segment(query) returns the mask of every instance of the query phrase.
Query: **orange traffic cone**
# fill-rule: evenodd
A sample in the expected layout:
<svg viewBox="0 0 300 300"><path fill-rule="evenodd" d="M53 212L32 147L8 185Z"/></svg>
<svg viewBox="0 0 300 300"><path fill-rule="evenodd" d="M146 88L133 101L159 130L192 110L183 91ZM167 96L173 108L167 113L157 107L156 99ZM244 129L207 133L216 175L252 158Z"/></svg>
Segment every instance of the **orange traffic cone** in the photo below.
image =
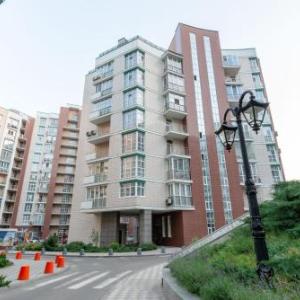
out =
<svg viewBox="0 0 300 300"><path fill-rule="evenodd" d="M22 253L23 252L20 251L16 252L16 257L15 257L17 260L22 259Z"/></svg>
<svg viewBox="0 0 300 300"><path fill-rule="evenodd" d="M59 256L57 263L57 268L63 268L64 266L64 257L63 256Z"/></svg>
<svg viewBox="0 0 300 300"><path fill-rule="evenodd" d="M30 274L30 266L28 265L23 265L22 267L21 265L20 271L18 276L18 280L29 280Z"/></svg>
<svg viewBox="0 0 300 300"><path fill-rule="evenodd" d="M47 261L45 265L44 273L47 274L53 273L54 271L54 262L52 261Z"/></svg>
<svg viewBox="0 0 300 300"><path fill-rule="evenodd" d="M61 255L56 255L55 262L57 265L58 260L60 256Z"/></svg>
<svg viewBox="0 0 300 300"><path fill-rule="evenodd" d="M40 252L36 252L34 256L34 260L37 261L39 261L41 258L41 253Z"/></svg>

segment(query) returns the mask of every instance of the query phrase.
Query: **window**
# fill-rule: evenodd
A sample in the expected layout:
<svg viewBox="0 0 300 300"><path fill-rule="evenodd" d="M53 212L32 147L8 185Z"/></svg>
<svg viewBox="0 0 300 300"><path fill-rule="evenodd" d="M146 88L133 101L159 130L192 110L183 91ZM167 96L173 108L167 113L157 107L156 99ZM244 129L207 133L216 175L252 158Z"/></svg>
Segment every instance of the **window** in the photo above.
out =
<svg viewBox="0 0 300 300"><path fill-rule="evenodd" d="M3 144L3 148L9 150L13 150L14 142L12 140L5 138Z"/></svg>
<svg viewBox="0 0 300 300"><path fill-rule="evenodd" d="M273 135L272 128L271 126L264 126L262 127L265 140L266 143L274 143L274 139Z"/></svg>
<svg viewBox="0 0 300 300"><path fill-rule="evenodd" d="M120 196L123 197L142 196L144 196L144 182L136 181L131 182L121 183L121 189Z"/></svg>
<svg viewBox="0 0 300 300"><path fill-rule="evenodd" d="M253 74L252 77L254 84L256 88L261 88L262 86L262 84L261 79L259 74Z"/></svg>
<svg viewBox="0 0 300 300"><path fill-rule="evenodd" d="M37 167L39 167L39 163L35 162L33 162L31 167L31 171L34 172L38 172L39 168Z"/></svg>
<svg viewBox="0 0 300 300"><path fill-rule="evenodd" d="M113 69L113 62L111 62L113 61L109 62L103 65L96 68L99 73L100 76L104 76L103 77L112 75Z"/></svg>
<svg viewBox="0 0 300 300"><path fill-rule="evenodd" d="M46 120L48 119L41 117L40 120L39 124L41 125L39 126L45 126L46 124Z"/></svg>
<svg viewBox="0 0 300 300"><path fill-rule="evenodd" d="M26 202L33 202L34 198L34 193L27 193Z"/></svg>
<svg viewBox="0 0 300 300"><path fill-rule="evenodd" d="M164 79L164 85L165 89L170 89L179 92L184 92L184 80L183 78L172 74L168 74Z"/></svg>
<svg viewBox="0 0 300 300"><path fill-rule="evenodd" d="M8 126L12 128L17 129L19 124L19 120L13 118L9 118L8 122Z"/></svg>
<svg viewBox="0 0 300 300"><path fill-rule="evenodd" d="M191 206L192 204L192 197L191 186L190 184L178 183L173 183L168 186L169 190L169 194L173 201L173 205L176 206Z"/></svg>
<svg viewBox="0 0 300 300"><path fill-rule="evenodd" d="M24 208L24 212L31 212L32 208L32 204L28 203L26 203Z"/></svg>
<svg viewBox="0 0 300 300"><path fill-rule="evenodd" d="M111 110L112 102L111 104L112 98L110 97L98 102L93 105L93 111L96 112L100 112L100 115L107 113L109 113Z"/></svg>
<svg viewBox="0 0 300 300"><path fill-rule="evenodd" d="M72 189L71 190L71 185L66 184L66 185L63 186L63 192L70 193L71 193Z"/></svg>
<svg viewBox="0 0 300 300"><path fill-rule="evenodd" d="M170 238L172 237L171 222L171 215L168 215L167 218L167 237Z"/></svg>
<svg viewBox="0 0 300 300"><path fill-rule="evenodd" d="M189 163L189 159L183 158L177 158L173 157L168 161L169 165L169 178L176 179L182 179L189 180L190 178L190 174L189 169L190 171Z"/></svg>
<svg viewBox="0 0 300 300"><path fill-rule="evenodd" d="M272 163L277 162L277 154L275 145L271 144L269 144L268 146L267 144L267 149L269 161L270 162Z"/></svg>
<svg viewBox="0 0 300 300"><path fill-rule="evenodd" d="M259 71L257 60L256 58L249 58L250 65L252 72L256 72Z"/></svg>
<svg viewBox="0 0 300 300"><path fill-rule="evenodd" d="M124 134L122 137L122 147L123 153L128 153L136 151L144 151L144 133L142 132L137 131L132 133Z"/></svg>
<svg viewBox="0 0 300 300"><path fill-rule="evenodd" d="M9 162L11 159L12 152L4 149L2 149L0 157L0 161L1 160Z"/></svg>
<svg viewBox="0 0 300 300"><path fill-rule="evenodd" d="M30 215L23 215L23 223L24 225L28 225L30 221Z"/></svg>
<svg viewBox="0 0 300 300"><path fill-rule="evenodd" d="M38 134L40 135L44 135L45 133L45 127L43 126L39 126L38 129Z"/></svg>
<svg viewBox="0 0 300 300"><path fill-rule="evenodd" d="M92 175L96 175L107 174L108 168L107 161L101 161L103 162L99 162L92 164L89 165L89 174Z"/></svg>
<svg viewBox="0 0 300 300"><path fill-rule="evenodd" d="M42 152L42 144L36 144L35 146L35 150L33 151L38 152Z"/></svg>
<svg viewBox="0 0 300 300"><path fill-rule="evenodd" d="M224 56L223 57L223 62L225 66L231 66L231 65L235 66L239 65L239 60L237 56L233 55L226 55Z"/></svg>
<svg viewBox="0 0 300 300"><path fill-rule="evenodd" d="M256 163L250 162L250 168L252 177L256 184L257 183L261 183L260 181L260 177L259 179L257 171ZM245 177L244 168L242 163L239 163L240 182L242 184L246 183L245 182Z"/></svg>
<svg viewBox="0 0 300 300"><path fill-rule="evenodd" d="M168 56L167 59L167 69L173 72L180 74L182 74L182 63L181 59L178 58L173 56Z"/></svg>
<svg viewBox="0 0 300 300"><path fill-rule="evenodd" d="M137 50L135 51L130 53L125 56L125 69L131 68L139 65L143 67L144 65L144 53L139 50Z"/></svg>
<svg viewBox="0 0 300 300"><path fill-rule="evenodd" d="M256 99L263 102L265 101L265 97L264 92L263 90L257 90L255 91Z"/></svg>
<svg viewBox="0 0 300 300"><path fill-rule="evenodd" d="M230 99L234 100L238 100L243 91L242 85L226 85L227 97Z"/></svg>
<svg viewBox="0 0 300 300"><path fill-rule="evenodd" d="M144 177L145 161L143 156L137 155L133 155L135 156L131 156L123 158L122 159L122 164L121 177L129 179L129 178Z"/></svg>
<svg viewBox="0 0 300 300"><path fill-rule="evenodd" d="M66 203L71 203L71 197L72 199L71 195L65 194L63 195L62 196L62 203L68 204Z"/></svg>
<svg viewBox="0 0 300 300"><path fill-rule="evenodd" d="M33 156L32 160L35 162L39 162L41 157L41 153L34 153Z"/></svg>
<svg viewBox="0 0 300 300"><path fill-rule="evenodd" d="M281 181L281 170L279 165L272 165L271 168L272 176L275 183L277 183Z"/></svg>
<svg viewBox="0 0 300 300"><path fill-rule="evenodd" d="M165 98L166 108L174 109L178 111L185 111L185 98L182 96L177 95L172 93L168 93L167 97Z"/></svg>
<svg viewBox="0 0 300 300"><path fill-rule="evenodd" d="M127 72L124 75L124 84L125 88L129 88L134 86L137 85L144 86L144 73L142 70L138 69L134 69L134 70Z"/></svg>
<svg viewBox="0 0 300 300"><path fill-rule="evenodd" d="M128 112L123 113L123 129L130 129L138 127L143 128L144 126L144 113L143 111L138 109L133 109L135 110L126 111Z"/></svg>
<svg viewBox="0 0 300 300"><path fill-rule="evenodd" d="M29 182L28 189L28 191L35 191L36 187L36 182Z"/></svg>
<svg viewBox="0 0 300 300"><path fill-rule="evenodd" d="M139 89L140 88L135 88L124 93L124 100L123 105L124 109L126 109L137 105L142 106L144 106L144 94L143 90Z"/></svg>
<svg viewBox="0 0 300 300"><path fill-rule="evenodd" d="M112 79L108 80L107 80L100 83L96 85L96 91L97 93L101 92L101 95L106 95L112 92L112 83L113 83Z"/></svg>

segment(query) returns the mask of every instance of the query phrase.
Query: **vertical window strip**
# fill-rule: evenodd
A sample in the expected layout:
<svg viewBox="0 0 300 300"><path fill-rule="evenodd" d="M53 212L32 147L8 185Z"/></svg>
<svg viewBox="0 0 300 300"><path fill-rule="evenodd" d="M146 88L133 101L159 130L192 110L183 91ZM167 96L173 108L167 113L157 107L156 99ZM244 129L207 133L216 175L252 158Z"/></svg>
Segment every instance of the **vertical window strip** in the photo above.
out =
<svg viewBox="0 0 300 300"><path fill-rule="evenodd" d="M216 138L217 152L219 169L222 194L223 203L225 220L226 224L230 223L233 221L230 195L228 175L226 165L224 150L223 146L217 137ZM214 127L217 130L220 126L220 121L219 108L217 96L217 92L216 88L214 71L211 47L210 38L206 36L204 36L205 57L208 75L209 87L211 104L213 117Z"/></svg>
<svg viewBox="0 0 300 300"><path fill-rule="evenodd" d="M208 229L208 233L211 233L215 231L215 221L213 205L212 190L211 179L209 165L208 152L206 136L205 131L204 114L202 96L201 91L201 87L199 67L196 40L196 36L194 33L190 33L190 43L191 49L192 63L194 78L194 87L195 95L198 126L200 133L200 148L202 159L202 168L204 191L204 195L206 211L206 216Z"/></svg>

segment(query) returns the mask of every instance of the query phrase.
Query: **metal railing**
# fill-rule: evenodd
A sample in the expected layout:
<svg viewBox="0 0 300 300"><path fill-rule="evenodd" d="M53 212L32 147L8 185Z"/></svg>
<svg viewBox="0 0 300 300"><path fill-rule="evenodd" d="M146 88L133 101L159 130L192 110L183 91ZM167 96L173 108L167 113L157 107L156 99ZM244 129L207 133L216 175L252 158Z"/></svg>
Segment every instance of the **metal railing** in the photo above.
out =
<svg viewBox="0 0 300 300"><path fill-rule="evenodd" d="M178 180L190 180L190 174L189 170L181 171L183 170L169 170L167 174L168 179L171 180L175 179Z"/></svg>
<svg viewBox="0 0 300 300"><path fill-rule="evenodd" d="M176 111L185 113L186 111L186 109L185 105L181 105L170 102L167 102L165 106L165 111L170 110L174 110Z"/></svg>
<svg viewBox="0 0 300 300"><path fill-rule="evenodd" d="M189 149L187 147L181 148L172 147L168 146L167 149L167 155L172 155L170 154L177 155L189 155Z"/></svg>
<svg viewBox="0 0 300 300"><path fill-rule="evenodd" d="M108 107L107 107L100 109L94 111L89 114L89 118L92 119L103 116L104 115L111 113L111 106L110 106Z"/></svg>

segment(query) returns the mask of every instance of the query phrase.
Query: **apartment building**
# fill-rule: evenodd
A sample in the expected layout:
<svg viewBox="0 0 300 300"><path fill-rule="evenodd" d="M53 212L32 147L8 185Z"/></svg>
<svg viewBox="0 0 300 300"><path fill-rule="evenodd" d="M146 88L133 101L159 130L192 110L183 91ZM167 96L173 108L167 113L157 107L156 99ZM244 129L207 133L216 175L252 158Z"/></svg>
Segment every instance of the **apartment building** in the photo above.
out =
<svg viewBox="0 0 300 300"><path fill-rule="evenodd" d="M20 207L18 212L17 225L21 230L28 230L33 232L36 238L45 238L51 233L57 233L62 243L67 239L70 208L72 201L72 194L73 178L75 169L80 111L78 107L72 106L67 107L62 107L59 114L53 113L38 112L33 130L32 139L28 161L22 190Z"/></svg>
<svg viewBox="0 0 300 300"><path fill-rule="evenodd" d="M192 240L209 234L243 214L247 207L244 200L243 173L238 145L228 154L213 132L221 125L223 113L229 105L233 105L244 89L253 89L261 100L267 99L258 58L254 49L234 50L221 50L218 32L179 24L168 50L164 49L138 36L128 40L123 38L118 41L118 45L100 54L95 60L95 68L86 75L82 109L69 239L90 242L92 234L100 235L100 245L106 245L114 241L122 243L141 243L153 241L158 244L179 246L189 244ZM254 176L259 187L261 200L268 198L272 184L284 178L274 130L269 110L262 133L254 137L248 127L249 149ZM275 150L276 163L270 159ZM257 69L252 69L256 59ZM271 139L274 150L269 148ZM258 88L258 77L262 85Z"/></svg>
<svg viewBox="0 0 300 300"><path fill-rule="evenodd" d="M0 227L15 227L16 219L19 206L21 192L29 150L29 147L31 139L34 119L18 111L1 107L0 108Z"/></svg>
<svg viewBox="0 0 300 300"><path fill-rule="evenodd" d="M280 155L280 150L276 141L277 133L274 128L270 108L266 114L263 125L259 134L255 134L245 121L243 125L252 174L257 187L259 202L270 199L273 184L284 180L284 177ZM253 91L257 99L263 102L268 102L266 90L259 59L254 48L247 49L227 49L222 50L226 90L229 106L233 107L238 105L238 100L243 91L248 90ZM243 169L241 152L239 143L234 143L237 162L239 166L240 178L240 184L244 187L245 177ZM245 198L245 208L249 207ZM240 139L237 136L237 141Z"/></svg>

